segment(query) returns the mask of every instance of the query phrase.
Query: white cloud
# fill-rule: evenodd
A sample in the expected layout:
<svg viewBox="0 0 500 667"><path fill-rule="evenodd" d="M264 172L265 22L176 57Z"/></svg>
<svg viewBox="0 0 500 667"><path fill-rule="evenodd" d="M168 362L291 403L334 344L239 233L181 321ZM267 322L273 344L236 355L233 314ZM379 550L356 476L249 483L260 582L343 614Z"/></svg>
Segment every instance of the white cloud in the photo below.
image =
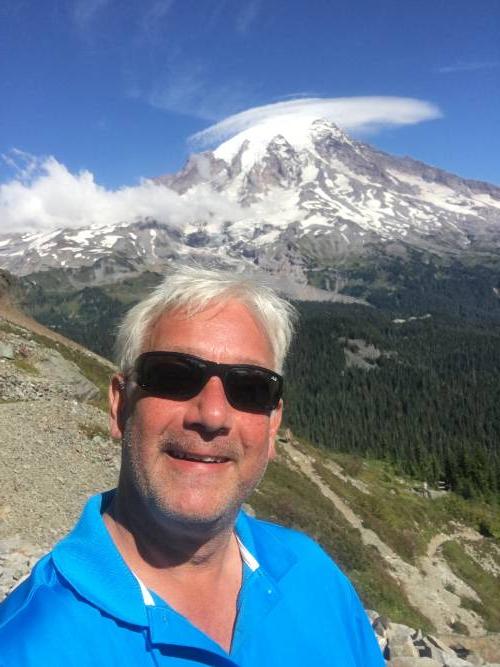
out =
<svg viewBox="0 0 500 667"><path fill-rule="evenodd" d="M475 71L485 69L492 69L500 67L500 61L479 61L475 62L460 62L453 65L440 67L436 70L440 73L446 74L451 73L467 71Z"/></svg>
<svg viewBox="0 0 500 667"><path fill-rule="evenodd" d="M97 184L92 173L86 170L74 174L53 157L39 159L21 152L14 152L14 158L6 157L17 170L16 177L9 182L0 185L0 233L49 230L61 227L79 227L94 224L110 224L148 217L178 226L204 218L208 215L225 218L237 217L240 209L218 194L210 191L208 187L200 187L190 196L182 196L166 187L146 180L134 187L123 187L116 190L109 190ZM20 154L27 166L17 166Z"/></svg>
<svg viewBox="0 0 500 667"><path fill-rule="evenodd" d="M272 120L287 119L309 119L324 118L333 122L345 130L359 134L373 133L385 127L413 124L442 117L442 113L437 106L429 102L412 98L392 97L372 97L332 98L304 98L279 102L249 109L231 116L191 136L189 140L193 144L199 146L209 146L224 140L252 127Z"/></svg>

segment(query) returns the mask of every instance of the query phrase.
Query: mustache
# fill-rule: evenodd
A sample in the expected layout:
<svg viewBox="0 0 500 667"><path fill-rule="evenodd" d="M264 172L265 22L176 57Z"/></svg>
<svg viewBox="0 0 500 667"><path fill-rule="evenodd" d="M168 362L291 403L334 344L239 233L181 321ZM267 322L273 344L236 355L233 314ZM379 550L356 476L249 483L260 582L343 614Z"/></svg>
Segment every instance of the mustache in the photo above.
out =
<svg viewBox="0 0 500 667"><path fill-rule="evenodd" d="M159 443L160 450L166 453L173 451L183 454L195 454L209 456L228 458L235 461L241 457L241 444L234 441L227 439L222 436L216 436L212 439L208 440L202 438L190 437L166 432L162 437Z"/></svg>

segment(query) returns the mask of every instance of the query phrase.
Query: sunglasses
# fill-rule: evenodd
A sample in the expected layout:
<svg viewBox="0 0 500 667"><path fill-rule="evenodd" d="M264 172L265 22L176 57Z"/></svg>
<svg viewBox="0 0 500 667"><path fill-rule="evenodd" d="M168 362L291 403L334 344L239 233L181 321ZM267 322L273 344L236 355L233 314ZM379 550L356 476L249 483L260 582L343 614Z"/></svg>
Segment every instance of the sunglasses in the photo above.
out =
<svg viewBox="0 0 500 667"><path fill-rule="evenodd" d="M276 408L282 395L283 379L280 375L268 369L254 365L240 364L220 364L202 359L188 354L164 351L154 351L141 354L136 360L134 368L137 384L144 390L153 395L172 399L187 400L197 396L211 377L215 376L221 379L227 400L231 406L238 410L252 412L267 412Z"/></svg>

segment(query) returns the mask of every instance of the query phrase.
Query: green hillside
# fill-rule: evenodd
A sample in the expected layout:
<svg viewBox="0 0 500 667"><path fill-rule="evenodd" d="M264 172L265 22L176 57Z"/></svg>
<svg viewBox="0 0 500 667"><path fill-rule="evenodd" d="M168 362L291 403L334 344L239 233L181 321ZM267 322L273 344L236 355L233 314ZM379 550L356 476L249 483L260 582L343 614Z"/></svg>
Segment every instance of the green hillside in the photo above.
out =
<svg viewBox="0 0 500 667"><path fill-rule="evenodd" d="M439 498L428 498L421 492L422 484L414 479L398 475L390 464L319 450L304 441L294 440L294 446L314 461L314 470L328 489L332 490L361 521L362 526L373 531L403 561L418 568L432 538L439 533L452 535L457 528L466 526L477 532L489 532L473 547L484 551L500 570L500 517L494 506L480 501L467 501L454 493L443 493ZM418 608L411 601L405 588L406 581L401 582L375 547L363 543L359 530L352 526L331 501L321 493L311 478L293 466L289 458L281 453L276 461L271 463L264 479L249 502L259 516L304 531L311 535L327 550L355 584L366 606L375 609L393 620L428 630L434 629L425 608ZM464 541L445 541L444 552L450 566L479 593L481 602L477 604L479 613L487 619L489 631L500 632L500 621L496 593L500 578L479 566L464 550ZM332 473L330 466L332 462L341 475ZM461 603L465 608L469 600L465 599ZM360 483L361 491L352 481ZM468 570L462 565L467 560ZM425 575L421 585L425 588Z"/></svg>
<svg viewBox="0 0 500 667"><path fill-rule="evenodd" d="M300 328L287 365L286 418L294 432L327 449L390 461L401 471L428 481L433 486L441 479L452 489L465 497L480 497L498 501L500 482L500 331L488 322L469 323L441 315L396 322L389 316L374 309L330 304L302 303Z"/></svg>

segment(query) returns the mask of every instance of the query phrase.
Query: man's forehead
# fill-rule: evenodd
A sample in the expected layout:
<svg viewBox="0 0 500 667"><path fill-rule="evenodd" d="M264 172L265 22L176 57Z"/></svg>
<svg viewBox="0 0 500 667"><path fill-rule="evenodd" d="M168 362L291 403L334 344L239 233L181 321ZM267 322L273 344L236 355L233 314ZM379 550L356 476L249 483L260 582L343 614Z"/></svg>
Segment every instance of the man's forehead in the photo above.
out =
<svg viewBox="0 0 500 667"><path fill-rule="evenodd" d="M221 302L210 303L204 308L195 311L183 308L163 312L155 321L145 342L143 351L166 350L191 354L215 361L227 356L227 362L256 364L258 365L271 364L274 356L268 335L259 319L249 306L235 299Z"/></svg>
<svg viewBox="0 0 500 667"><path fill-rule="evenodd" d="M212 301L203 306L183 307L177 307L173 309L167 309L158 315L153 324L152 329L155 329L159 325L169 325L173 326L178 325L184 326L202 321L207 323L212 322L224 321L235 316L239 319L243 317L251 318L258 327L258 318L250 307L241 301L234 299L229 299L222 301Z"/></svg>

